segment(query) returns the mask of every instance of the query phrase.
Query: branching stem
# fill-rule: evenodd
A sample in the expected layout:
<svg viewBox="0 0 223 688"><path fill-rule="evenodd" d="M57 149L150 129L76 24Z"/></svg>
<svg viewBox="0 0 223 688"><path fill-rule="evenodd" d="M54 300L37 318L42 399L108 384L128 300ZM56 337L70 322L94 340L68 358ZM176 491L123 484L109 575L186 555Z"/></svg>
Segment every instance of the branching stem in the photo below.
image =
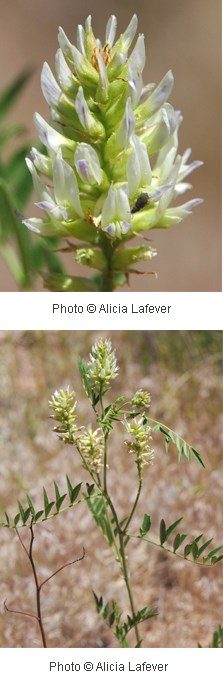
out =
<svg viewBox="0 0 223 688"><path fill-rule="evenodd" d="M6 605L6 601L4 602L4 606L7 611L36 619L38 623L43 647L47 648L46 636L44 627L43 622L41 604L41 591L43 586L48 582L62 570L67 567L77 562L82 560L85 556L85 551L84 547L82 556L76 559L66 563L62 565L49 576L40 583L39 582L35 562L33 556L34 532L32 524L31 523L30 530L30 542L29 549L26 547L16 527L16 532L21 545L23 548L30 562L33 574L34 581L35 585L36 595L36 606L37 614L26 612L21 610L17 610L10 608Z"/></svg>

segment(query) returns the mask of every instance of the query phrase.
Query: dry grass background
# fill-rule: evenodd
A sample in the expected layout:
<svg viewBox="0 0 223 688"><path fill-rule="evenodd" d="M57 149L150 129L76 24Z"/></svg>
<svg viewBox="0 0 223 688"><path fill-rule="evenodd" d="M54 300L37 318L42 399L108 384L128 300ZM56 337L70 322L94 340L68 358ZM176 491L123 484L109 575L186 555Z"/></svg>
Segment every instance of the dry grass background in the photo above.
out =
<svg viewBox="0 0 223 688"><path fill-rule="evenodd" d="M36 504L40 504L43 483L51 492L53 478L63 487L66 471L75 484L87 478L72 447L62 445L51 430L47 400L56 388L70 384L77 391L80 423L86 423L90 418L88 403L81 388L77 366L77 354L87 356L95 337L110 336L116 349L120 372L109 395L131 394L141 386L150 390L152 399L150 413L180 433L200 451L206 465L205 472L196 463L188 464L184 459L179 467L174 447L166 456L161 438L154 436L155 462L145 472L143 499L134 522L136 530L146 510L152 515L154 536L158 531L159 519L164 516L168 524L183 514L185 518L183 529L193 536L203 532L217 544L222 543L222 492L221 409L222 405L220 369L221 339L219 332L22 332L2 332L0 336L0 429L1 433L0 494L0 508L14 515L17 496L23 498L24 491L29 490ZM123 584L101 534L96 531L86 507L82 505L46 523L35 527L35 556L40 578L46 577L62 563L81 555L83 545L86 549L86 559L62 572L42 590L43 612L49 647L116 647L116 639L96 615L92 590L108 599L115 598L127 612L128 606ZM198 642L207 647L218 624L222 623L223 609L222 602L223 592L222 565L208 569L187 563L150 546L136 541L128 549L137 606L159 606L159 617L143 623L144 647L196 647ZM13 530L1 529L0 534L0 635L2 647L41 647L36 621L4 612L3 602L6 597L9 606L33 611L35 602L34 589L29 564ZM133 498L136 486L134 462L123 447L121 429L114 435L110 451L109 483L121 516L125 514ZM24 528L21 535L29 537Z"/></svg>

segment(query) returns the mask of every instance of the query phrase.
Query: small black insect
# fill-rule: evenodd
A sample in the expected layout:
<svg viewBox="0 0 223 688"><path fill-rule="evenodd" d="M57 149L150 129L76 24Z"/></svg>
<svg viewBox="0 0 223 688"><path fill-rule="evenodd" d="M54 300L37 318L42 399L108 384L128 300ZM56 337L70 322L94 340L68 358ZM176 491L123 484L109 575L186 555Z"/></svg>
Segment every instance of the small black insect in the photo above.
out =
<svg viewBox="0 0 223 688"><path fill-rule="evenodd" d="M140 194L131 210L131 213L135 213L139 211L145 207L145 205L147 205L149 201L149 196L147 193L144 193Z"/></svg>

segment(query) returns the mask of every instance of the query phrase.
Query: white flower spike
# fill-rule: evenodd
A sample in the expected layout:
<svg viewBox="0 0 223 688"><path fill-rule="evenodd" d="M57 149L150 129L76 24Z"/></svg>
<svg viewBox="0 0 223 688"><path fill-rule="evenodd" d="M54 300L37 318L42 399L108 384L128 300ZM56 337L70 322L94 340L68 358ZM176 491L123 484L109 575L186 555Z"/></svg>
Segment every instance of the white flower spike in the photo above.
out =
<svg viewBox="0 0 223 688"><path fill-rule="evenodd" d="M84 280L84 290L89 284L89 290L112 291L125 283L137 259L150 260L157 252L146 243L142 245L142 234L138 246L126 246L140 232L174 225L184 220L202 200L197 198L178 206L178 198L191 189L191 184L184 180L201 165L201 161L188 162L191 151L189 147L181 157L178 152L178 132L182 119L181 113L168 102L174 83L173 73L170 69L158 83L143 84L143 72L146 60L144 34L140 34L131 48L137 29L137 17L135 13L126 28L116 39L117 19L111 14L106 26L104 41L94 35L92 19L90 14L84 24L77 27L77 46L73 45L60 26L58 34L59 48L56 54L56 80L48 64L44 63L41 75L41 84L44 97L50 107L50 125L36 112L34 122L39 138L46 148L44 154L33 148L27 163L32 175L38 206L44 213L44 219L32 218L23 221L28 228L45 236L75 237L81 240L81 246L74 247L74 261L94 270L92 279ZM44 283L61 285L61 290L67 290L67 276L57 275ZM69 277L69 283L78 289L78 278Z"/></svg>

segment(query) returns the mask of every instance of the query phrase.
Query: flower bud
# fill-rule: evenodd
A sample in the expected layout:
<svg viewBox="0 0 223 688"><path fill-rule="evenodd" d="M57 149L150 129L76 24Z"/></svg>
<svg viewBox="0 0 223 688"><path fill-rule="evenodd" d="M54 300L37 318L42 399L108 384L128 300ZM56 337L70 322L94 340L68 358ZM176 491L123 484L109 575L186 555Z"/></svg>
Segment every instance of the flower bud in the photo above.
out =
<svg viewBox="0 0 223 688"><path fill-rule="evenodd" d="M140 246L121 248L117 249L114 253L112 260L112 268L115 270L119 270L125 269L129 267L133 264L139 261L144 260L151 260L156 254L156 250L150 246L138 245Z"/></svg>
<svg viewBox="0 0 223 688"><path fill-rule="evenodd" d="M81 248L76 250L75 257L75 261L79 264L91 267L91 268L96 269L100 271L105 271L107 267L107 263L104 255L100 248Z"/></svg>

